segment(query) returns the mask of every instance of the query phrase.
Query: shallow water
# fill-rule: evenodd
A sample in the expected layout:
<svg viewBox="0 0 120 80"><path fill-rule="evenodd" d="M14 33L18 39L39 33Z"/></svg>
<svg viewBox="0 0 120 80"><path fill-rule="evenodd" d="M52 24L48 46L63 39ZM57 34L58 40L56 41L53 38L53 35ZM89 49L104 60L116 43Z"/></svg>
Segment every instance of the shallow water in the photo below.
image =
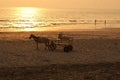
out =
<svg viewBox="0 0 120 80"><path fill-rule="evenodd" d="M15 8L0 8L0 31L3 32L23 31L38 31L55 30L60 29L60 30L64 29L67 30L71 29L75 30L88 29L93 29L110 28L120 28L120 10L95 10L71 9L47 9L37 8L21 7L17 7Z"/></svg>

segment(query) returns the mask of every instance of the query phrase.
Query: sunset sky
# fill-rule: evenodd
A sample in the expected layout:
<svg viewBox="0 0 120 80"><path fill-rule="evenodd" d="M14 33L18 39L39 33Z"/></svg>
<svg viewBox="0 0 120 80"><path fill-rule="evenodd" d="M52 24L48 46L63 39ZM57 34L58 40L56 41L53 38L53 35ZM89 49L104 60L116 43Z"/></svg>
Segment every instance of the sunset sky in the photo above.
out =
<svg viewBox="0 0 120 80"><path fill-rule="evenodd" d="M120 0L0 0L0 7L33 7L48 8L86 8L101 9L120 9Z"/></svg>

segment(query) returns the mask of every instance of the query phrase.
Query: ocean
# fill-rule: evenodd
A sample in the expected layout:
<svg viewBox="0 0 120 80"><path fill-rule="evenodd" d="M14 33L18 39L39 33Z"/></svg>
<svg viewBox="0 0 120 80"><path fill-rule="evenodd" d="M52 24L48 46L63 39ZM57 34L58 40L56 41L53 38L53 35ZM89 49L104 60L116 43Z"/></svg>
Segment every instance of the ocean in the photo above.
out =
<svg viewBox="0 0 120 80"><path fill-rule="evenodd" d="M15 32L26 31L35 31L58 30L84 30L95 29L112 28L120 28L120 10L116 9L109 10L95 9L45 9L41 8L23 7L16 7L12 8L0 8L0 32L12 32L17 31Z"/></svg>

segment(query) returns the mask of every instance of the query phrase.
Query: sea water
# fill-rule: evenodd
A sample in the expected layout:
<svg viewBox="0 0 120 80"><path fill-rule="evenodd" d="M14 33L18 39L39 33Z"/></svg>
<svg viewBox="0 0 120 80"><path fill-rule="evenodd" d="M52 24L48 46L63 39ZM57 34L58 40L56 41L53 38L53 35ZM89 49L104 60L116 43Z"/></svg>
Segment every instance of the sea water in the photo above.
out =
<svg viewBox="0 0 120 80"><path fill-rule="evenodd" d="M101 9L47 9L41 8L23 7L16 7L12 8L0 8L0 32L9 32L18 31L16 32L23 31L41 31L58 30L82 30L95 29L112 28L120 28L120 10L116 9L107 10Z"/></svg>

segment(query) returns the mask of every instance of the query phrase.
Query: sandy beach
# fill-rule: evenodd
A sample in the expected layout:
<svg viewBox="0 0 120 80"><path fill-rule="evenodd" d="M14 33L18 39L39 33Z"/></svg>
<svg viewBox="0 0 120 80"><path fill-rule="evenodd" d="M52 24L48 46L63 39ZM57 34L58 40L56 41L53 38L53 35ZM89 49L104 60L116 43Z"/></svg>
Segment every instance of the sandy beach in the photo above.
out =
<svg viewBox="0 0 120 80"><path fill-rule="evenodd" d="M120 30L116 29L115 30L111 30L106 30L86 31L61 31L65 34L69 36L73 37L74 40L72 44L74 48L73 51L67 53L63 51L63 47L59 47L54 51L44 50L44 46L43 44L39 44L39 50L36 50L36 45L32 39L29 39L30 34L34 34L38 36L43 36L47 37L51 39L56 39L58 35L56 34L60 33L56 31L52 32L24 32L1 32L0 35L0 80L13 80L13 78L15 78L14 80L119 80L120 78L120 68L119 70L120 64Z"/></svg>

